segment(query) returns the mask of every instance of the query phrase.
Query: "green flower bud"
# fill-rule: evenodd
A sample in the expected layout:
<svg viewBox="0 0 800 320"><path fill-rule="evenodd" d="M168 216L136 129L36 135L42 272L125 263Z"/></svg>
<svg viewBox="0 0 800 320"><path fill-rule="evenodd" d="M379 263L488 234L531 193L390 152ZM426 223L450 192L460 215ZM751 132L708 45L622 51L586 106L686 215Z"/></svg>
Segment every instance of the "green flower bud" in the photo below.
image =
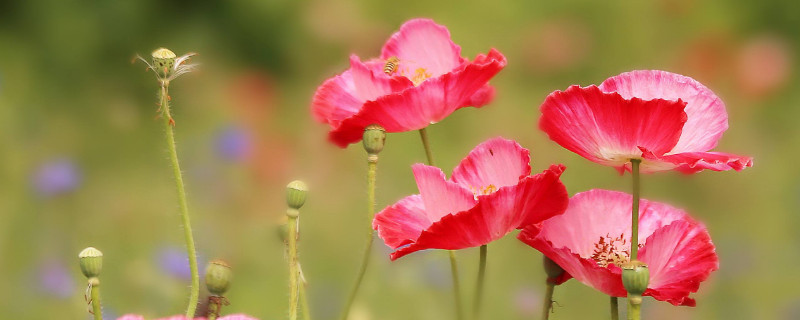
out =
<svg viewBox="0 0 800 320"><path fill-rule="evenodd" d="M385 143L386 135L385 129L378 125L374 124L366 127L364 131L362 141L365 149L369 155L376 155L380 153L384 147Z"/></svg>
<svg viewBox="0 0 800 320"><path fill-rule="evenodd" d="M564 271L559 265L549 258L545 256L543 262L544 268L548 278L547 279L548 282L554 282L556 278L562 275Z"/></svg>
<svg viewBox="0 0 800 320"><path fill-rule="evenodd" d="M174 52L168 49L164 48L160 48L153 51L151 55L153 59L153 66L157 72L163 72L168 73L173 68L177 56Z"/></svg>
<svg viewBox="0 0 800 320"><path fill-rule="evenodd" d="M80 267L82 272L87 278L91 278L98 277L101 272L102 268L102 259L103 255L101 251L93 247L88 247L83 250L79 253L79 257Z"/></svg>
<svg viewBox="0 0 800 320"><path fill-rule="evenodd" d="M287 222L279 225L276 228L276 232L278 236L280 241L281 241L287 244L289 235L288 237L289 231Z"/></svg>
<svg viewBox="0 0 800 320"><path fill-rule="evenodd" d="M622 281L625 288L630 296L639 297L646 291L649 281L650 274L647 265L642 262L637 260L633 260L622 265Z"/></svg>
<svg viewBox="0 0 800 320"><path fill-rule="evenodd" d="M205 279L208 291L213 295L222 296L229 288L232 277L232 271L230 266L222 260L213 260L207 265L206 270Z"/></svg>
<svg viewBox="0 0 800 320"><path fill-rule="evenodd" d="M287 186L287 202L288 206L292 209L298 210L303 206L305 202L308 189L305 183L299 180L291 181Z"/></svg>

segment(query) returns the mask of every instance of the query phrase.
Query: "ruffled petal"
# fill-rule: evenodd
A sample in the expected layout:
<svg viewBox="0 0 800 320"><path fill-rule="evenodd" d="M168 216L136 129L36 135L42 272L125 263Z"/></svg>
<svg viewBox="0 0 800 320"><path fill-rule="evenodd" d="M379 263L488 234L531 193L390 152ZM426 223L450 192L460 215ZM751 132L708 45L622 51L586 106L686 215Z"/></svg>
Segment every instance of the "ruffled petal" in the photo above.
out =
<svg viewBox="0 0 800 320"><path fill-rule="evenodd" d="M351 55L350 59L353 82L356 94L361 101L366 101L375 100L380 97L394 92L398 92L408 88L413 87L413 83L404 77L388 77L381 73L377 73L372 70L375 66L370 67L367 63L361 62L357 55Z"/></svg>
<svg viewBox="0 0 800 320"><path fill-rule="evenodd" d="M461 48L452 41L449 32L446 27L437 24L431 19L412 19L402 25L399 31L392 35L382 49L381 58L385 60L396 56L400 61L401 67L407 64L412 65L406 73L412 73L418 68L423 68L433 77L437 77L451 71L462 64L464 60L461 56Z"/></svg>
<svg viewBox="0 0 800 320"><path fill-rule="evenodd" d="M459 164L453 171L451 180L479 194L486 189L495 189L506 186L516 185L520 179L530 174L531 168L529 164L530 160L530 155L528 150L522 147L516 141L500 138L494 138L482 143L472 150Z"/></svg>
<svg viewBox="0 0 800 320"><path fill-rule="evenodd" d="M645 101L637 98L628 100L615 93L605 93L595 86L585 87L573 86L564 91L557 91L550 94L541 106L542 115L539 122L540 127L551 139L567 149L599 164L622 168L632 158L640 158L642 153L639 147L644 147L655 152L666 153L674 147L681 135L681 129L686 120L685 105L682 101L671 101L658 99Z"/></svg>
<svg viewBox="0 0 800 320"><path fill-rule="evenodd" d="M386 245L394 249L413 242L418 238L421 232L431 224L425 212L425 206L420 195L413 195L402 199L396 203L384 209L376 215L372 223L373 229L377 230L379 237L385 241Z"/></svg>
<svg viewBox="0 0 800 320"><path fill-rule="evenodd" d="M659 156L643 148L643 158L647 161L654 163L661 163L660 168L671 166L682 173L691 174L707 169L715 171L723 171L732 170L740 171L747 167L752 167L753 161L751 157L734 155L732 154L717 152L691 152L665 155Z"/></svg>
<svg viewBox="0 0 800 320"><path fill-rule="evenodd" d="M709 89L692 78L669 72L654 70L638 70L620 74L604 81L599 87L606 92L617 92L627 99L638 98L646 100L659 99L675 100L679 99L687 103L685 110L688 118L683 128L682 134L672 153L707 151L714 148L724 132L728 127L728 116L723 102Z"/></svg>
<svg viewBox="0 0 800 320"><path fill-rule="evenodd" d="M333 128L338 127L341 121L357 113L366 100L361 99L358 95L356 91L351 69L327 80L316 90L312 102L312 114L316 121L328 124Z"/></svg>
<svg viewBox="0 0 800 320"><path fill-rule="evenodd" d="M253 317L243 314L231 314L233 315L229 315L219 318L217 319L219 320L260 320L257 318Z"/></svg>
<svg viewBox="0 0 800 320"><path fill-rule="evenodd" d="M391 260L396 259L413 252L426 249L445 249L454 250L480 246L501 238L513 230L529 224L537 223L562 213L566 209L568 202L568 195L566 189L559 179L564 167L556 165L542 173L522 179L519 185L502 188L496 192L489 195L479 197L479 201L476 206L468 210L444 216L421 233L418 239L407 246L399 248L391 254Z"/></svg>
<svg viewBox="0 0 800 320"><path fill-rule="evenodd" d="M131 314L127 314L117 318L117 320L145 320L143 316L139 315Z"/></svg>
<svg viewBox="0 0 800 320"><path fill-rule="evenodd" d="M556 284L560 284L574 277L577 280L608 295L619 297L626 297L627 293L621 281L621 269L612 263L606 267L600 267L593 259L580 257L582 256L575 253L566 247L559 247L555 245L540 234L543 229L541 225L530 225L521 231L517 238L521 241L536 249L562 267L565 271L562 275L552 281Z"/></svg>
<svg viewBox="0 0 800 320"><path fill-rule="evenodd" d="M462 68L435 78L423 81L419 86L407 89L401 92L385 95L374 101L367 101L358 113L342 121L338 127L331 130L329 134L330 140L341 147L360 141L365 127L372 124L379 124L388 132L403 132L421 129L431 124L442 120L459 108L465 107L476 101L472 98L477 92L482 91L487 82L506 65L506 58L496 50L492 50L486 58L480 61L486 63L469 63Z"/></svg>
<svg viewBox="0 0 800 320"><path fill-rule="evenodd" d="M719 269L719 261L709 234L705 227L687 217L685 220L677 221L656 231L647 239L646 244L640 251L640 259L647 264L650 271L650 277L649 290L644 294L652 296L658 300L667 301L675 305L682 305L695 306L695 301L687 296L691 293L698 291L700 283L708 278L711 272Z"/></svg>
<svg viewBox="0 0 800 320"><path fill-rule="evenodd" d="M477 201L471 191L458 184L446 180L443 172L439 168L416 163L412 168L415 178L424 206L426 216L430 222L436 222L445 215L466 210L475 206Z"/></svg>

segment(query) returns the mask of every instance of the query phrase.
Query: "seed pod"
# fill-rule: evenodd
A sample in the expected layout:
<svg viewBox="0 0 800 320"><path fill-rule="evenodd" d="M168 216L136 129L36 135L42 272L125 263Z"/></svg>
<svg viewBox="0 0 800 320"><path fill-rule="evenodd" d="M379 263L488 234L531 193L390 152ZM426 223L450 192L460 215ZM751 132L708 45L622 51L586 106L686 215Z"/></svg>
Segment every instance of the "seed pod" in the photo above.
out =
<svg viewBox="0 0 800 320"><path fill-rule="evenodd" d="M622 265L622 278L623 284L629 295L629 296L640 297L646 290L649 283L649 270L646 264L637 260L633 260Z"/></svg>
<svg viewBox="0 0 800 320"><path fill-rule="evenodd" d="M305 183L299 180L291 181L287 186L287 204L289 208L297 210L301 208L305 204L308 189Z"/></svg>
<svg viewBox="0 0 800 320"><path fill-rule="evenodd" d="M101 251L93 247L87 247L79 253L79 257L80 267L82 272L87 278L91 278L98 277L102 270L102 259L103 255Z"/></svg>
<svg viewBox="0 0 800 320"><path fill-rule="evenodd" d="M365 128L362 139L363 145L365 149L369 155L377 155L381 152L385 145L386 133L385 129L379 125L373 124Z"/></svg>
<svg viewBox="0 0 800 320"><path fill-rule="evenodd" d="M229 288L232 278L232 271L230 266L224 261L219 259L210 261L206 268L205 279L208 291L212 294L218 296L222 296Z"/></svg>

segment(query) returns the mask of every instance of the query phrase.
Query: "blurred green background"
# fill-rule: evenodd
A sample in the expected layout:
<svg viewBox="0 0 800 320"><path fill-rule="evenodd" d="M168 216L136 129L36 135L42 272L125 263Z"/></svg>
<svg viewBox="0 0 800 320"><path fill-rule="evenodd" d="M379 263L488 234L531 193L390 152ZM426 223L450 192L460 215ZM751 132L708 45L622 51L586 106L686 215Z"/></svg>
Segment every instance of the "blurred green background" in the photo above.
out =
<svg viewBox="0 0 800 320"><path fill-rule="evenodd" d="M306 179L312 191L302 214L301 260L309 283L314 318L334 319L354 278L364 241L366 157L359 144L342 150L326 142L327 126L313 122L309 114L310 98L321 81L347 68L350 52L365 58L376 57L384 41L408 18L429 16L447 27L468 58L495 47L507 56L509 64L493 81L498 98L484 109L463 109L428 129L438 164L448 172L474 145L497 135L513 138L532 151L534 173L558 162L569 167L562 178L571 194L593 188L628 190L630 180L557 146L537 129L538 106L549 92L577 84L598 84L607 77L635 69L664 69L693 77L714 90L727 105L731 123L717 150L754 156L756 166L740 172L704 172L691 176L669 173L649 175L643 180L644 197L681 206L708 225L721 260L721 269L702 285L696 308L680 308L646 298L646 319L800 319L800 232L800 173L796 164L800 142L798 68L800 1L703 1L681 0L635 1L324 1L235 0L212 2L146 0L142 1L0 1L0 284L0 307L4 319L87 319L77 252L92 245L105 252L102 293L107 318L134 312L151 317L182 313L188 296L182 234L161 122L156 120L157 82L142 64L129 64L130 57L164 46L180 54L194 50L203 71L179 78L171 87L179 153L183 166L201 266L214 257L228 259L237 274L225 313L244 312L265 319L283 319L288 306L287 271L275 228L284 212L284 185L294 178ZM372 265L352 319L452 319L449 267L445 251L426 251L389 263L387 248L378 240ZM489 245L485 319L537 319L540 312L544 280L541 255L510 236ZM390 134L378 171L378 208L417 191L409 165L425 160L417 132ZM607 297L573 280L556 288L554 319L596 319L607 315ZM478 260L477 248L458 252L465 298L471 297Z"/></svg>

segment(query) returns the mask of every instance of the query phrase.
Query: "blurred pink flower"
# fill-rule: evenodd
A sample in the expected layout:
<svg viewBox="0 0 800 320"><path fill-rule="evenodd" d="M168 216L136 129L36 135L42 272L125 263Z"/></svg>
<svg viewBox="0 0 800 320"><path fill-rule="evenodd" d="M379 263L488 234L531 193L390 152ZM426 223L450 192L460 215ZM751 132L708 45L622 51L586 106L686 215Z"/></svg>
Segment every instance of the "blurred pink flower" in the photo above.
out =
<svg viewBox="0 0 800 320"><path fill-rule="evenodd" d="M455 250L484 245L501 238L510 232L561 214L567 206L568 196L566 189L559 179L565 167L555 164L540 174L530 176L530 153L514 141L495 137L477 146L453 171L452 177L447 181L441 169L431 166L416 164L413 169L420 194L406 197L377 214L372 224L386 245L396 250L391 254L392 261L415 251L433 248Z"/></svg>
<svg viewBox="0 0 800 320"><path fill-rule="evenodd" d="M548 96L541 106L541 116L539 126L551 139L567 149L597 163L617 168L622 173L626 170L630 171L630 159L642 159L641 170L646 173L673 169L685 173L694 173L707 169L716 171L737 170L752 166L752 158L717 152L707 152L716 146L723 133L728 127L728 119L724 104L711 90L689 77L663 71L640 70L624 73L605 80L599 87L594 85L587 87L572 86L565 91L555 91Z"/></svg>
<svg viewBox="0 0 800 320"><path fill-rule="evenodd" d="M753 96L762 96L772 93L786 84L791 76L792 64L792 58L789 46L785 40L776 36L764 35L752 39L745 43L738 54L735 63L737 85L746 93Z"/></svg>
<svg viewBox="0 0 800 320"><path fill-rule="evenodd" d="M343 73L327 80L317 89L312 102L312 114L316 120L330 126L329 139L340 147L360 141L365 127L372 124L379 124L389 132L402 132L420 129L442 120L457 109L468 106L480 107L488 103L494 96L494 89L486 83L506 65L506 59L501 53L493 49L486 55L480 54L471 62L461 56L461 48L451 41L448 29L428 19L414 19L405 23L384 45L380 58L364 62L353 54L350 59L351 68ZM386 67L387 61L393 61L395 67Z"/></svg>
<svg viewBox="0 0 800 320"><path fill-rule="evenodd" d="M624 297L628 294L622 285L620 264L628 262L630 253L631 195L621 192L596 189L574 195L565 213L538 224L526 227L518 236L521 241L540 251L567 271L555 280L558 285L573 277L583 283L611 296ZM707 279L711 272L718 269L718 258L713 244L705 226L692 219L686 212L661 203L641 200L639 227L640 250L638 258L649 266L650 282L644 295L676 305L694 306L696 301L688 296L697 291L701 282Z"/></svg>

